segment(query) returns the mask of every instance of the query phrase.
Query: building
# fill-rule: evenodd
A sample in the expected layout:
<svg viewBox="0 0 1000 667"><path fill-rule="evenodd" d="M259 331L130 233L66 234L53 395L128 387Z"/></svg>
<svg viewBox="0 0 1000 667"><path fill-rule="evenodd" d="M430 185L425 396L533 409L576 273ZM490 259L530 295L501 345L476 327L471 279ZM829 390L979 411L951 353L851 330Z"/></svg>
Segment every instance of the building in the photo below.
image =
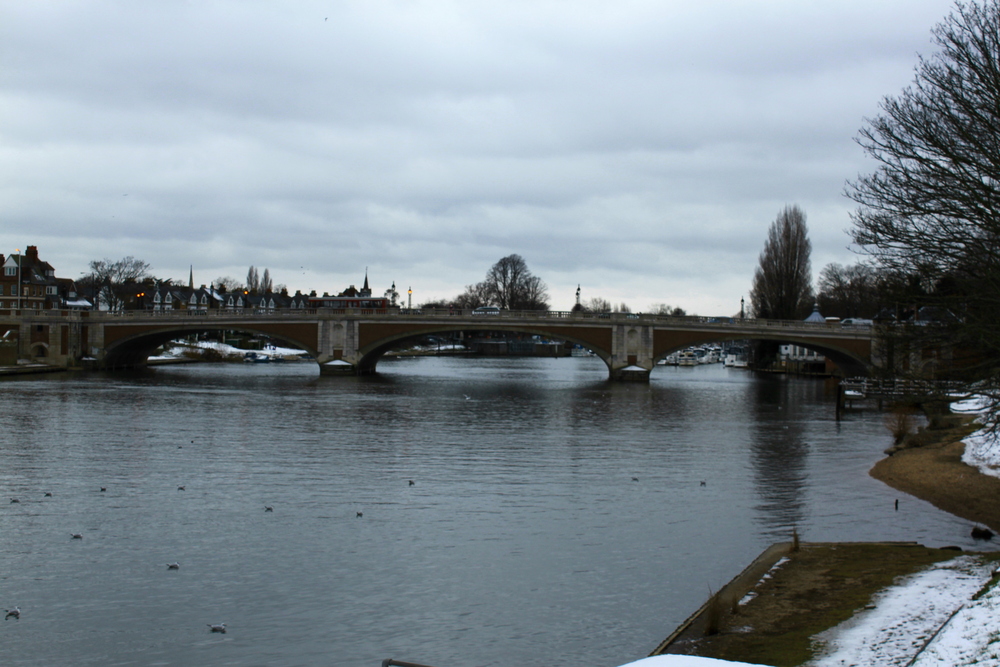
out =
<svg viewBox="0 0 1000 667"><path fill-rule="evenodd" d="M0 278L0 308L5 309L39 310L48 309L89 309L92 303L78 295L76 284L72 279L58 278L52 265L39 258L37 246L28 246L24 254L0 255L0 264L2 271Z"/></svg>
<svg viewBox="0 0 1000 667"><path fill-rule="evenodd" d="M369 309L384 310L391 306L389 298L373 297L369 285L368 278L366 273L362 289L358 290L353 284L336 296L331 296L325 293L321 296L309 296L308 301L309 308L359 309Z"/></svg>

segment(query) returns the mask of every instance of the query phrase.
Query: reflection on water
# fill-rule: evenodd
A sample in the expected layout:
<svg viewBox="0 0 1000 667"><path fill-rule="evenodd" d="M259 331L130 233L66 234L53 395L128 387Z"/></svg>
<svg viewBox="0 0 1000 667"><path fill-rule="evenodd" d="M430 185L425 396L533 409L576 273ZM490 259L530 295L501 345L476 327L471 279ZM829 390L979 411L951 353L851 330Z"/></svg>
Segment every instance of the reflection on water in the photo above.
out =
<svg viewBox="0 0 1000 667"><path fill-rule="evenodd" d="M0 491L22 502L0 506L0 606L21 606L22 620L0 624L6 664L375 665L389 657L435 665L616 665L643 656L715 590L772 541L789 537L793 526L808 540L889 539L971 545L965 524L912 499L892 509L897 494L866 475L890 437L876 414L854 414L839 425L818 381L764 377L718 367L656 368L649 384L610 384L598 359L384 359L373 378L322 378L307 364L174 366L124 376L73 375L0 381ZM226 635L209 634L206 623L228 623Z"/></svg>

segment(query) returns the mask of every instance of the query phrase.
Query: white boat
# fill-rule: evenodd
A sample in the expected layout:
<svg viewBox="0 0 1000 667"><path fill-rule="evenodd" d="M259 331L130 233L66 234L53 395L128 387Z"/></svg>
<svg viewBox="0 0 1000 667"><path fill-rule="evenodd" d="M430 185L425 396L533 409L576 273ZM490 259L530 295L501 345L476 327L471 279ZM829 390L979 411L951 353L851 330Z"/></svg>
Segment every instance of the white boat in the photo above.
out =
<svg viewBox="0 0 1000 667"><path fill-rule="evenodd" d="M727 348L723 362L725 367L738 368L746 368L748 365L748 359L746 351L746 348L739 346L732 346Z"/></svg>
<svg viewBox="0 0 1000 667"><path fill-rule="evenodd" d="M660 366L661 365L675 366L679 365L679 352L673 352L665 357L665 358L659 361Z"/></svg>
<svg viewBox="0 0 1000 667"><path fill-rule="evenodd" d="M694 350L683 350L678 357L678 366L696 366L700 364L699 357Z"/></svg>

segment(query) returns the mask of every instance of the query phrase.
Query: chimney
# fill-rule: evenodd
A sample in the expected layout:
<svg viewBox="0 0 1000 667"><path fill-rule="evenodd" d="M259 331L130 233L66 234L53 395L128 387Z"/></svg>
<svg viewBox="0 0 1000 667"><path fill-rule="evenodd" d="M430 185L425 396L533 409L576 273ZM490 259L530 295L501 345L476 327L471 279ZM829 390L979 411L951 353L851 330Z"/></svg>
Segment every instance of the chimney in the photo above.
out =
<svg viewBox="0 0 1000 667"><path fill-rule="evenodd" d="M37 246L29 245L27 248L25 255L28 259L36 261L38 260L38 255Z"/></svg>

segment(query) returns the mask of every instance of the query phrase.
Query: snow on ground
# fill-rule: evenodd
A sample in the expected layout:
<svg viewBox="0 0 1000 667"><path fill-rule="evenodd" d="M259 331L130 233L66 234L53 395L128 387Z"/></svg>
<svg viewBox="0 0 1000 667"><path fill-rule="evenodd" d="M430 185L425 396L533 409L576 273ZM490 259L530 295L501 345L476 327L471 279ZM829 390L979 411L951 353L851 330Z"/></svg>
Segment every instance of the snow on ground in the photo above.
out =
<svg viewBox="0 0 1000 667"><path fill-rule="evenodd" d="M874 601L874 608L860 612L851 619L823 633L816 638L825 648L818 657L806 664L810 667L870 667L897 666L929 667L975 665L979 667L1000 667L1000 586L994 586L976 600L972 599L991 580L996 564L979 556L965 555L949 561L939 563L900 581L879 594ZM716 667L751 664L685 656L652 656L620 667Z"/></svg>
<svg viewBox="0 0 1000 667"><path fill-rule="evenodd" d="M788 557L782 557L764 574L756 585L739 600L738 605L742 606L749 603L752 600L757 597L757 588L764 582L773 577L777 570L790 560Z"/></svg>
<svg viewBox="0 0 1000 667"><path fill-rule="evenodd" d="M978 469L981 473L1000 478L1000 440L996 433L991 433L985 430L981 430L964 439L965 449L962 458L963 462ZM968 399L957 401L951 404L952 412L964 414L982 414L986 407L986 402L976 396Z"/></svg>
<svg viewBox="0 0 1000 667"><path fill-rule="evenodd" d="M722 667L726 665L755 665L755 663L748 663L727 661L693 656L675 655L662 655L650 657L623 665L620 667Z"/></svg>
<svg viewBox="0 0 1000 667"><path fill-rule="evenodd" d="M162 355L149 357L150 360L163 360L183 357L183 352L190 347L196 347L202 349L213 349L217 351L224 357L238 357L242 358L247 351L233 346L212 341L199 341L192 344L174 345L166 350ZM305 351L297 348L274 347L269 345L265 350L255 350L256 354L272 357L280 357L299 356L309 354Z"/></svg>
<svg viewBox="0 0 1000 667"><path fill-rule="evenodd" d="M1000 629L1000 621L992 613L996 601L994 592L975 602L971 599L991 578L993 565L973 556L963 556L929 567L879 594L874 602L876 608L858 613L850 620L818 636L826 651L808 664L814 667L841 667L849 665L859 667L892 665L904 667L932 640L914 665L969 664L950 661L937 662L937 655L967 655L980 661L974 664L1000 666L1000 660L989 658L988 639ZM964 610L972 626L978 628L971 638L964 636L960 630L950 629L958 610Z"/></svg>

